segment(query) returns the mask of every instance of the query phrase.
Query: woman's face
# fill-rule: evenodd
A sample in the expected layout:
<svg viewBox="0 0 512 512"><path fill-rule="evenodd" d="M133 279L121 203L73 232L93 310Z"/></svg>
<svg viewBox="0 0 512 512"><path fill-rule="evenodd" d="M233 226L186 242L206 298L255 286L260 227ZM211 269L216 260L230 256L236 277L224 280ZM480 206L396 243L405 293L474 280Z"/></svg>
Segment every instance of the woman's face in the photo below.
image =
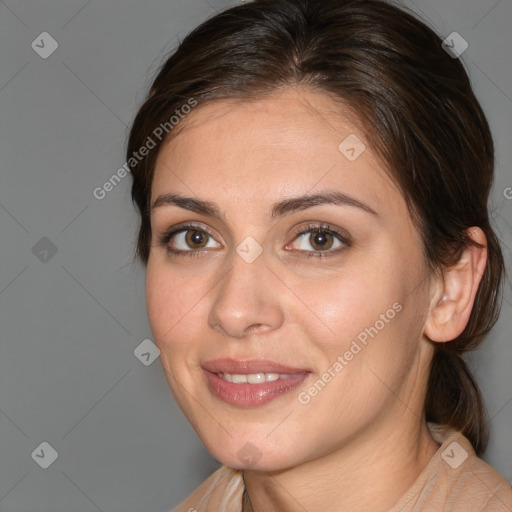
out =
<svg viewBox="0 0 512 512"><path fill-rule="evenodd" d="M271 470L295 466L375 436L384 437L417 421L420 416L426 379L429 348L422 336L428 305L428 278L420 240L402 197L358 129L326 95L306 90L288 90L251 102L220 101L203 105L189 113L182 132L160 149L152 186L151 243L146 282L148 315L166 377L177 402L207 448L221 462L232 467ZM338 194L336 202L328 202L321 196ZM178 229L177 233L165 240L165 233Z"/></svg>

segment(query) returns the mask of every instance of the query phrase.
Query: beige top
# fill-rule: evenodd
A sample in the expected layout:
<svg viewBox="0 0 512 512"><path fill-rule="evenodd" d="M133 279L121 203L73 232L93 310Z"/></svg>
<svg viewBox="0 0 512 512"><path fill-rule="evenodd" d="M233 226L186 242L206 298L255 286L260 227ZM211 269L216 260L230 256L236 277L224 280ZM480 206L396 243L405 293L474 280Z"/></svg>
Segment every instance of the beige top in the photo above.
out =
<svg viewBox="0 0 512 512"><path fill-rule="evenodd" d="M435 424L427 424L432 436L441 446L410 488L389 512L512 512L512 488L505 478L477 456L468 440L460 433ZM242 512L242 498L244 487L241 472L222 465L194 491L191 495L175 508L172 512Z"/></svg>

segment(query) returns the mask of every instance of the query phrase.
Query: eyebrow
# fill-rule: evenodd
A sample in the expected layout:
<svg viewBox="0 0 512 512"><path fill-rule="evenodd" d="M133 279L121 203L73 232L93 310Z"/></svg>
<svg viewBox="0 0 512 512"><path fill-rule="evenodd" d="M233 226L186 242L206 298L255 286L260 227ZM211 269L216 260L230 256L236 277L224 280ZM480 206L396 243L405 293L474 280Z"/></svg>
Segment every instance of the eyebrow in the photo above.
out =
<svg viewBox="0 0 512 512"><path fill-rule="evenodd" d="M324 204L333 204L339 206L346 206L355 207L360 209L375 216L379 216L376 211L364 203L350 196L338 191L329 191L329 192L293 197L276 203L272 206L271 217L273 219L284 216L293 212L302 210ZM171 193L158 195L151 208L152 211L163 206L174 205L184 209L208 216L216 217L223 221L227 220L224 214L215 203L194 198Z"/></svg>

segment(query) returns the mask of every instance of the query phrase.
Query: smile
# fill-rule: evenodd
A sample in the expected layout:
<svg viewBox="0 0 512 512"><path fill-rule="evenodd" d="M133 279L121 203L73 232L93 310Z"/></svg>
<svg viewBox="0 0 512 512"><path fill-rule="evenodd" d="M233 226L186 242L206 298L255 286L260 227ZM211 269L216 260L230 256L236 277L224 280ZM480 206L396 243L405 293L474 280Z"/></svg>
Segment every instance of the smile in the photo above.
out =
<svg viewBox="0 0 512 512"><path fill-rule="evenodd" d="M303 374L302 373L294 374L265 373L238 374L221 373L216 374L221 378L228 382L236 384L246 383L253 384L258 384L264 382L268 382L275 381L281 379L285 380L293 378Z"/></svg>

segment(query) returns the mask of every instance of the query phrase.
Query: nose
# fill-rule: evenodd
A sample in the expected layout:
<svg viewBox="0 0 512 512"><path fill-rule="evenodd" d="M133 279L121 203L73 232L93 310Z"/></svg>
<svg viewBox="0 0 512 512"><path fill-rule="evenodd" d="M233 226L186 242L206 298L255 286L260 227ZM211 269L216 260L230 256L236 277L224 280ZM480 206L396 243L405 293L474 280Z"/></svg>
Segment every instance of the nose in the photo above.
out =
<svg viewBox="0 0 512 512"><path fill-rule="evenodd" d="M263 254L251 263L247 262L235 252L230 269L214 289L214 296L209 313L208 322L211 327L225 335L234 338L241 338L277 329L283 324L284 314L277 284L277 280L273 272L268 268Z"/></svg>

